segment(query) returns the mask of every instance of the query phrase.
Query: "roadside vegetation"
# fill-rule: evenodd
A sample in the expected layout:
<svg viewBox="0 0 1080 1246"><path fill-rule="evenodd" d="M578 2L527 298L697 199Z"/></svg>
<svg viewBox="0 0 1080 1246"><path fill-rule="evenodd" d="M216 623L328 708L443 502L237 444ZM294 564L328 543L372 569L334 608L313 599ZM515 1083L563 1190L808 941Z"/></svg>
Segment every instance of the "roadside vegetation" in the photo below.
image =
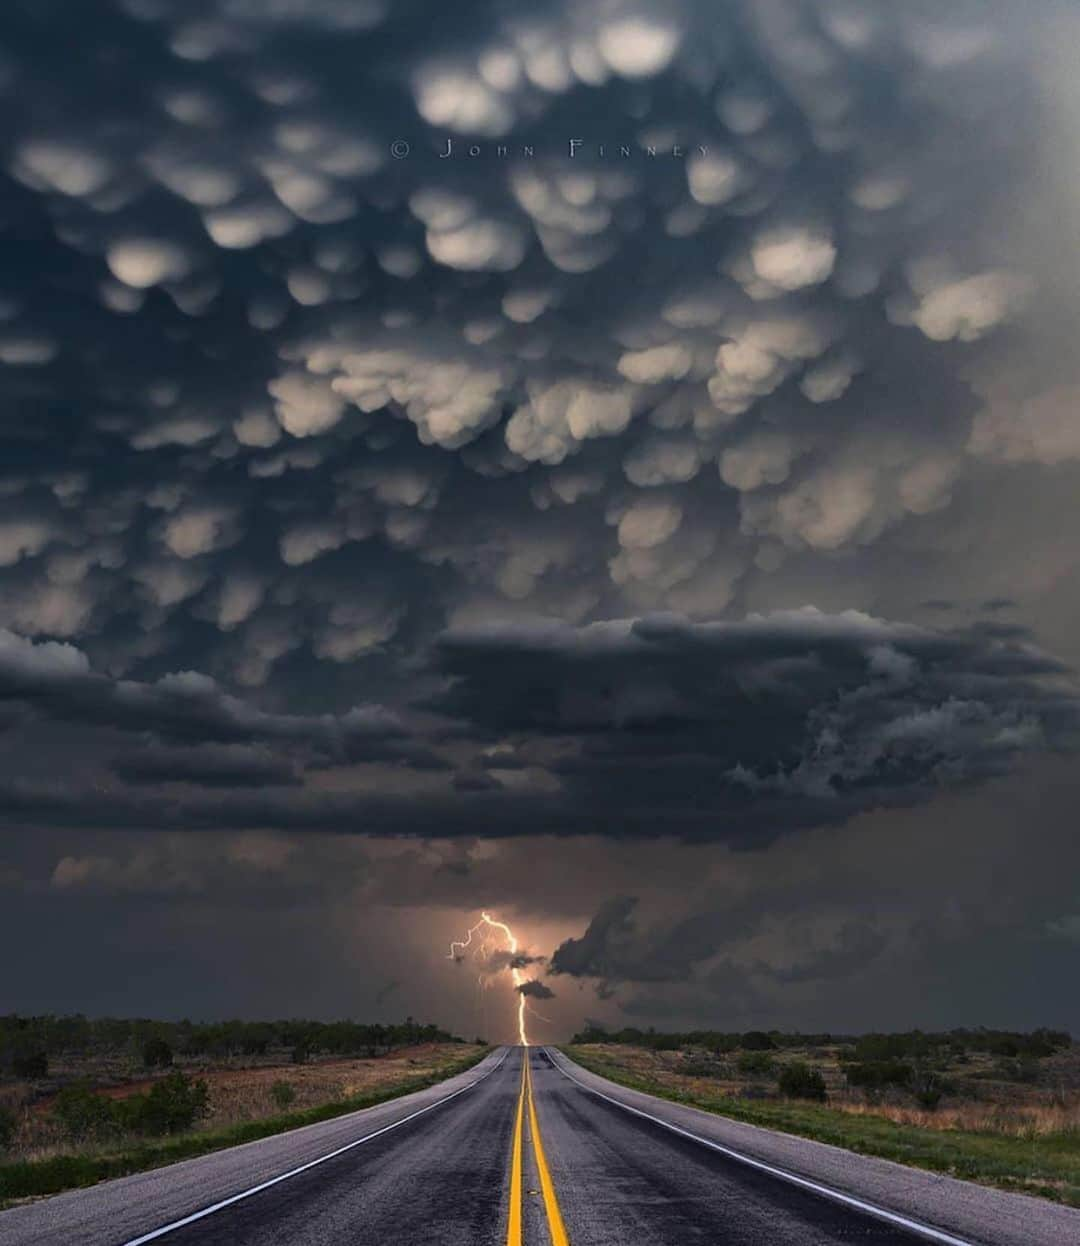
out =
<svg viewBox="0 0 1080 1246"><path fill-rule="evenodd" d="M411 1021L393 1027L299 1021L263 1023L231 1022L209 1025L147 1021L90 1021L81 1017L4 1017L0 1019L0 1207L14 1200L44 1195L165 1164L357 1110L436 1083L477 1063L487 1049L480 1041L468 1044L439 1029Z"/></svg>
<svg viewBox="0 0 1080 1246"><path fill-rule="evenodd" d="M584 1067L629 1087L748 1122L951 1175L1080 1206L1080 1050L1067 1034L1044 1029L1030 1033L984 1030L856 1035L704 1032L668 1034L629 1029L614 1034L590 1028L576 1036L565 1050Z"/></svg>

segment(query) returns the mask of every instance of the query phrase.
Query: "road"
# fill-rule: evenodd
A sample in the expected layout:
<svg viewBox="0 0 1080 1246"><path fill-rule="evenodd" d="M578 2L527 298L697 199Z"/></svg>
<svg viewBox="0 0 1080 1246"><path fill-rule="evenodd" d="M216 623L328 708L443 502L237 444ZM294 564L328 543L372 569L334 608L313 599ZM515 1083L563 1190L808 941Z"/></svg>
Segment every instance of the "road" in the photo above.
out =
<svg viewBox="0 0 1080 1246"><path fill-rule="evenodd" d="M688 1242L735 1246L907 1246L932 1240L943 1246L1032 1246L1080 1241L1080 1213L1027 1198L991 1191L723 1120L615 1087L547 1049L506 1048L492 1054L475 1069L428 1090L338 1120L0 1213L0 1246L295 1246L681 1246Z"/></svg>

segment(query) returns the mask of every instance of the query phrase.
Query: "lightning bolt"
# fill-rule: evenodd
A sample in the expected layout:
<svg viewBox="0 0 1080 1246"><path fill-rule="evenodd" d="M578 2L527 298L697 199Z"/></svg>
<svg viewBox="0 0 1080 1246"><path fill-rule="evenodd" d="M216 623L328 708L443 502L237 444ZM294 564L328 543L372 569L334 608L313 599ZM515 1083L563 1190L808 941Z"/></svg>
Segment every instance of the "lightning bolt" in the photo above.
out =
<svg viewBox="0 0 1080 1246"><path fill-rule="evenodd" d="M478 945L477 951L480 956L486 956L490 947L489 938L492 932L497 932L505 941L506 947L512 957L517 953L519 944L509 925L492 917L486 911L481 914L481 920L469 929L464 939L451 941L448 958L457 961L464 960L468 949L472 947L474 938L477 937ZM518 998L518 1028L520 1043L525 1047L530 1046L526 1028L526 998L517 989L526 980L522 971L511 963L509 970Z"/></svg>

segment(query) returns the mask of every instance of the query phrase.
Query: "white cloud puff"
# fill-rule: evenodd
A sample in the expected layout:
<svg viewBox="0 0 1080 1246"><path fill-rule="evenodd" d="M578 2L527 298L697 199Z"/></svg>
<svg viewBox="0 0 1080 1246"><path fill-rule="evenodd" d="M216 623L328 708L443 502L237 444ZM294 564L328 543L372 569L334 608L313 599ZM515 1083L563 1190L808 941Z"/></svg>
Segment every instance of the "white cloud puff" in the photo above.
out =
<svg viewBox="0 0 1080 1246"><path fill-rule="evenodd" d="M509 449L522 458L552 465L560 463L584 441L591 438L617 435L625 430L633 415L633 395L629 390L602 386L586 381L564 380L549 384L530 382L527 386L529 401L517 409L506 425L505 440Z"/></svg>
<svg viewBox="0 0 1080 1246"><path fill-rule="evenodd" d="M625 457L623 465L626 478L639 487L652 487L665 484L684 483L694 478L700 470L703 448L695 439L683 437L652 437L638 444Z"/></svg>
<svg viewBox="0 0 1080 1246"><path fill-rule="evenodd" d="M171 517L166 523L163 530L163 541L177 557L186 560L221 549L235 541L236 535L232 512L222 508L203 507L183 511Z"/></svg>
<svg viewBox="0 0 1080 1246"><path fill-rule="evenodd" d="M841 353L831 358L827 358L807 370L800 382L800 389L807 399L817 405L838 400L846 393L859 369L859 364L855 357L848 353Z"/></svg>
<svg viewBox="0 0 1080 1246"><path fill-rule="evenodd" d="M706 206L722 205L734 199L746 186L747 176L744 167L735 156L725 151L711 150L704 153L697 152L687 161L687 176L690 194L697 203Z"/></svg>
<svg viewBox="0 0 1080 1246"><path fill-rule="evenodd" d="M124 239L113 244L107 249L106 258L110 270L118 280L135 289L145 289L187 277L192 270L193 262L189 253L177 243L161 239L144 237Z"/></svg>
<svg viewBox="0 0 1080 1246"><path fill-rule="evenodd" d="M446 356L415 346L351 350L331 350L313 355L313 366L335 374L332 384L333 392L368 413L396 404L414 424L422 443L452 449L465 445L499 418L505 379L503 369L468 356Z"/></svg>
<svg viewBox="0 0 1080 1246"><path fill-rule="evenodd" d="M0 521L0 567L10 567L24 559L36 556L48 545L55 535L52 525L42 520L14 518Z"/></svg>
<svg viewBox="0 0 1080 1246"><path fill-rule="evenodd" d="M765 230L756 237L751 247L751 257L754 270L758 277L781 290L790 292L821 284L832 274L837 256L837 247L828 235L808 228L795 227Z"/></svg>
<svg viewBox="0 0 1080 1246"><path fill-rule="evenodd" d="M775 485L787 480L797 449L790 438L778 432L760 432L752 434L724 451L719 462L720 474L725 483L742 492L749 492L768 484Z"/></svg>
<svg viewBox="0 0 1080 1246"><path fill-rule="evenodd" d="M282 427L294 437L314 436L326 432L340 422L345 409L345 402L325 380L300 372L290 372L270 382L268 388L275 401L275 412Z"/></svg>
<svg viewBox="0 0 1080 1246"><path fill-rule="evenodd" d="M716 372L709 382L709 393L717 410L728 416L738 415L748 410L758 398L773 393L787 378L798 364L821 355L830 345L831 334L824 323L807 316L789 315L756 320L733 332L733 340L721 344L716 355Z"/></svg>
<svg viewBox="0 0 1080 1246"><path fill-rule="evenodd" d="M463 65L435 64L420 69L413 77L413 89L418 111L429 124L463 134L491 137L499 137L508 133L515 119L514 109L507 97Z"/></svg>
<svg viewBox="0 0 1080 1246"><path fill-rule="evenodd" d="M618 524L618 536L620 547L631 550L651 549L664 543L678 531L683 517L682 507L673 499L649 497L633 502L620 518Z"/></svg>
<svg viewBox="0 0 1080 1246"><path fill-rule="evenodd" d="M619 76L635 79L655 76L668 67L678 50L683 32L671 21L655 14L622 17L601 26L596 37L596 46L604 61Z"/></svg>
<svg viewBox="0 0 1080 1246"><path fill-rule="evenodd" d="M901 324L909 320L932 340L940 342L955 340L974 342L987 335L1022 309L1031 291L1029 279L1006 270L993 270L974 276L935 283L921 280L916 269L913 285L917 301L909 311L902 308L897 312L895 303L889 311Z"/></svg>
<svg viewBox="0 0 1080 1246"><path fill-rule="evenodd" d="M66 141L37 139L24 142L18 147L13 171L18 179L34 188L52 191L75 198L91 196L105 187L113 175L112 165L105 157L91 148Z"/></svg>
<svg viewBox="0 0 1080 1246"><path fill-rule="evenodd" d="M288 566L299 566L313 561L322 555L337 549L346 543L347 535L342 525L336 520L302 522L282 533L279 544L282 559Z"/></svg>
<svg viewBox="0 0 1080 1246"><path fill-rule="evenodd" d="M466 271L510 271L520 264L525 255L527 240L524 231L517 224L480 215L475 201L466 196L435 188L428 188L415 193L409 200L410 209L427 227L426 241L428 250L433 259L445 266Z"/></svg>
<svg viewBox="0 0 1080 1246"><path fill-rule="evenodd" d="M694 361L693 352L678 342L637 351L627 352L619 360L617 367L619 372L629 380L638 384L658 384L666 381L681 380L690 372Z"/></svg>

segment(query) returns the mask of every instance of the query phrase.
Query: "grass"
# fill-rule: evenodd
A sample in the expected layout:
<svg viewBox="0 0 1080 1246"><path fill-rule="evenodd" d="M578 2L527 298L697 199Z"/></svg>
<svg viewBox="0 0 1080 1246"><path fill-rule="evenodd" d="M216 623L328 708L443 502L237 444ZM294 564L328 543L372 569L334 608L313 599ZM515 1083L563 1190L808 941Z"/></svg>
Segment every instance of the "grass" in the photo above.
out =
<svg viewBox="0 0 1080 1246"><path fill-rule="evenodd" d="M158 1140L133 1142L107 1151L61 1154L42 1159L0 1164L0 1211L16 1200L49 1195L152 1169L259 1139L377 1105L436 1084L476 1065L488 1053L482 1048L428 1072L384 1084L378 1088L321 1105Z"/></svg>
<svg viewBox="0 0 1080 1246"><path fill-rule="evenodd" d="M577 1045L563 1050L582 1067L629 1088L702 1109L740 1121L835 1145L862 1154L875 1156L999 1188L1035 1195L1073 1206L1080 1206L1080 1130L1074 1125L1042 1132L1032 1128L1026 1137L1001 1129L930 1128L911 1119L891 1119L886 1110L867 1107L854 1111L838 1107L780 1099L746 1100L726 1092L666 1083L630 1070L617 1058Z"/></svg>

